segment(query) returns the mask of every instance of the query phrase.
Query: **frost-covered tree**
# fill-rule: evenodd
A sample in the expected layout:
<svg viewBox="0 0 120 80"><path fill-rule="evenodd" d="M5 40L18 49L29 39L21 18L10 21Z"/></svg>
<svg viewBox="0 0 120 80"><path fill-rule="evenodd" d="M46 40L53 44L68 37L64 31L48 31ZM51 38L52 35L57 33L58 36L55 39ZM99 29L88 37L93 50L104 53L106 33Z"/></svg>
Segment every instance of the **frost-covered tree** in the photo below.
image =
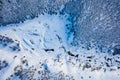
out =
<svg viewBox="0 0 120 80"><path fill-rule="evenodd" d="M113 48L115 44L116 45L120 44L120 0L79 0L72 2L72 1L66 4L66 9L65 7L66 12L76 16L75 26L76 34L77 41L81 44L82 43L87 45L87 46L92 42L94 42L96 44L105 45L109 47L112 46Z"/></svg>
<svg viewBox="0 0 120 80"><path fill-rule="evenodd" d="M2 9L0 6L0 15L1 20L0 22L3 24L13 23L23 21L28 18L33 18L37 16L39 15L37 14L50 13L55 13L62 8L63 5L67 2L69 1L67 0L2 0L0 1L0 5L1 7L2 5Z"/></svg>

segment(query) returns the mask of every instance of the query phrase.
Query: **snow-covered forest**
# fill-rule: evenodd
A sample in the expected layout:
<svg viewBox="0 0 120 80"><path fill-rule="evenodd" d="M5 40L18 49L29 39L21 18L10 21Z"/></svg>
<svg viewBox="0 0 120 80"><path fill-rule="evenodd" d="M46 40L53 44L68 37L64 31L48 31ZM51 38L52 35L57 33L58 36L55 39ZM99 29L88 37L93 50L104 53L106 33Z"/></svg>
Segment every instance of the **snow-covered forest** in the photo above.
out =
<svg viewBox="0 0 120 80"><path fill-rule="evenodd" d="M120 80L120 0L0 0L0 80Z"/></svg>

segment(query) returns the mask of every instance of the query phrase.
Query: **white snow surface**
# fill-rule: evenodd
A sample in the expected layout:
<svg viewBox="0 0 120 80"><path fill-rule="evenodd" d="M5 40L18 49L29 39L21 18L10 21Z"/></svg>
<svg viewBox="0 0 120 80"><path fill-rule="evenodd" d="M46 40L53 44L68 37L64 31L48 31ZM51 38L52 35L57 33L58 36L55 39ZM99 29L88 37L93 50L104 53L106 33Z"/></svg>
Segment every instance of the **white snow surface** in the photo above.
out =
<svg viewBox="0 0 120 80"><path fill-rule="evenodd" d="M30 67L30 66L34 66L38 71L39 69L39 63L41 62L43 65L43 70L47 69L50 73L54 73L56 74L60 72L62 72L66 75L74 76L72 77L76 80L120 80L120 70L116 69L117 68L116 65L118 63L113 62L113 65L115 65L111 67L116 70L110 72L110 68L107 67L103 65L101 70L97 70L93 71L90 69L92 68L83 70L84 65L87 63L87 56L95 56L96 62L95 64L93 59L90 63L92 67L96 67L100 65L101 62L105 62L104 57L104 56L113 57L104 53L98 54L96 53L94 49L88 51L81 48L76 47L78 46L73 46L70 44L75 36L71 35L69 40L68 41L67 35L68 35L66 27L66 24L72 24L67 18L70 16L66 15L62 15L56 14L58 15L51 15L47 14L43 15L39 15L39 17L31 20L27 20L23 23L16 24L12 24L2 27L1 25L0 30L0 35L3 35L18 41L19 42L21 51L15 52L12 51L8 48L10 47L0 47L0 60L4 60L8 61L9 65L7 68L1 70L0 73L0 80L6 80L10 75L15 73L14 68L18 65L22 65L22 67L26 69ZM80 54L79 55L78 57L71 56L67 54L67 51L71 51L74 55ZM23 64L21 63L21 59L23 59L24 55L26 60L27 58L27 63ZM40 79L38 73L34 73L34 78L39 79ZM18 76L11 79L14 80L19 80ZM52 49L55 51L45 51L45 49ZM50 80L61 80L56 78L57 79L47 79ZM60 79L63 80L70 80L68 79ZM117 56L114 57L115 59ZM104 70L105 68L106 70L106 71Z"/></svg>

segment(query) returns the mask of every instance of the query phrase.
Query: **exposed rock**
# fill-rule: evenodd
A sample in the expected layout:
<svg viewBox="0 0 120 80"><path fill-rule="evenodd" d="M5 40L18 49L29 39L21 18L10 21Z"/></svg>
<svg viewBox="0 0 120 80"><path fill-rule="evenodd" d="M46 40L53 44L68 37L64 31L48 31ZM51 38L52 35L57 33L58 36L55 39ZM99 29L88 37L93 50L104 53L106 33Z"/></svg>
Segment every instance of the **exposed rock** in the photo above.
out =
<svg viewBox="0 0 120 80"><path fill-rule="evenodd" d="M118 45L113 48L113 53L111 54L116 55L120 55L120 45Z"/></svg>

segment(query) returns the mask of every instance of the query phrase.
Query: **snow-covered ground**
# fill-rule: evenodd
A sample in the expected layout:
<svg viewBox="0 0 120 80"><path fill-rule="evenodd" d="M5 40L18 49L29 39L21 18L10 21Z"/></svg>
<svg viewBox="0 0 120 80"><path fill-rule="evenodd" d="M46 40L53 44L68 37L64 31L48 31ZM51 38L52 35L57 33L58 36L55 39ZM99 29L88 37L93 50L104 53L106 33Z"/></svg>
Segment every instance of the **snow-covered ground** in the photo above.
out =
<svg viewBox="0 0 120 80"><path fill-rule="evenodd" d="M71 45L72 42L74 37L73 32L70 32L69 29L72 24L68 19L71 16L67 15L62 15L56 14L58 15L51 15L46 14L42 15L39 15L39 17L32 20L27 20L23 23L15 24L8 25L3 27L2 25L0 28L0 80L75 80L120 80L120 58L118 55L114 56L104 53L96 53L95 49L87 50L74 46Z"/></svg>

